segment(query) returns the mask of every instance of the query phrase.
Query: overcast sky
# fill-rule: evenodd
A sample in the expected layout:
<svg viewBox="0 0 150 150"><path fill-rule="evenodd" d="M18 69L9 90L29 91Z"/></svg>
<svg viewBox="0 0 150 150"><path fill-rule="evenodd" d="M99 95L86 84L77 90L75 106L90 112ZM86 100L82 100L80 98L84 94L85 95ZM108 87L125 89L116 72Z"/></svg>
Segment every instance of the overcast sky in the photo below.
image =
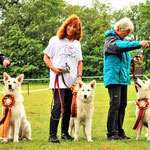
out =
<svg viewBox="0 0 150 150"><path fill-rule="evenodd" d="M125 6L126 6L134 4L139 4L139 2L145 3L146 0L107 0L109 2L113 5L111 6L114 7L116 9L121 9ZM85 6L90 6L92 2L92 0L64 0L67 2L73 5L78 5L82 6L87 5ZM99 1L103 3L104 2L106 2L106 0L100 0Z"/></svg>

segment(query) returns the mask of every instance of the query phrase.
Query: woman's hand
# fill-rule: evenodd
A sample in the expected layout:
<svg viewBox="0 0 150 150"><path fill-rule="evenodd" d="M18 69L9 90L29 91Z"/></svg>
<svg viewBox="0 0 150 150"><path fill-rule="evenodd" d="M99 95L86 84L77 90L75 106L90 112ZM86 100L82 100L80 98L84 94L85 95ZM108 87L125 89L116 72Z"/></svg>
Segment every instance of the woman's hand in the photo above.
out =
<svg viewBox="0 0 150 150"><path fill-rule="evenodd" d="M137 57L135 57L134 60L135 62L139 62L145 58L141 56Z"/></svg>
<svg viewBox="0 0 150 150"><path fill-rule="evenodd" d="M10 64L10 61L6 59L3 61L3 66L6 67Z"/></svg>
<svg viewBox="0 0 150 150"><path fill-rule="evenodd" d="M140 41L140 46L145 47L143 48L149 47L149 45L150 41Z"/></svg>
<svg viewBox="0 0 150 150"><path fill-rule="evenodd" d="M55 68L54 66L50 69L54 72L55 72L56 75L62 74L62 70L61 69L63 68Z"/></svg>

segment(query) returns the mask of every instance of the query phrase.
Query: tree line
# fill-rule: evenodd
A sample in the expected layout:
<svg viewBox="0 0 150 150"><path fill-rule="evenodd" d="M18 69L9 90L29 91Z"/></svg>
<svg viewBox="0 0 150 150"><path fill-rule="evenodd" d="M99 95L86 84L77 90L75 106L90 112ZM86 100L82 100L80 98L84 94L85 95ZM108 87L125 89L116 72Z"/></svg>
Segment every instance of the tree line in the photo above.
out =
<svg viewBox="0 0 150 150"><path fill-rule="evenodd" d="M6 55L10 59L11 63L10 67L6 68L1 67L1 71L2 72L7 71L11 76L15 76L21 73L25 74L25 78L49 78L49 70L43 61L43 51L48 44L50 38L55 35L58 29L62 23L69 15L74 14L78 15L82 23L83 31L83 36L81 41L83 58L83 76L98 76L103 75L103 50L105 39L105 32L109 29L113 28L114 23L120 19L124 17L129 17L133 21L134 25L134 32L130 35L129 40L150 40L150 0L146 0L146 3L139 3L139 5L130 6L129 9L124 8L121 10L114 10L110 3L102 3L97 0L93 0L91 7L82 6L74 5L74 6L67 3L63 0L19 0L2 0L0 3L0 51ZM145 74L149 74L150 62L150 52L149 54L150 48L145 48L147 49L143 49L144 53L144 60L138 64L143 66L143 71ZM135 54L133 50L132 54L133 58ZM2 73L1 73L0 78L2 78Z"/></svg>

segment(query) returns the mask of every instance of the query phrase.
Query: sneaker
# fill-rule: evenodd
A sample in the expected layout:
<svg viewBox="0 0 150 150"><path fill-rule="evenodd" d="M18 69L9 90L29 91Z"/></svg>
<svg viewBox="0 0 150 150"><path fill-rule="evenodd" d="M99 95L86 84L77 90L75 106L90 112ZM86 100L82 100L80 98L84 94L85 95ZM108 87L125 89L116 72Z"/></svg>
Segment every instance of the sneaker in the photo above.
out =
<svg viewBox="0 0 150 150"><path fill-rule="evenodd" d="M49 137L49 142L56 143L60 143L60 142L55 134L51 135Z"/></svg>
<svg viewBox="0 0 150 150"><path fill-rule="evenodd" d="M118 136L122 139L130 139L130 137L128 137L124 134Z"/></svg>
<svg viewBox="0 0 150 150"><path fill-rule="evenodd" d="M61 137L62 139L71 140L71 141L75 139L69 135L67 131L66 133L61 133Z"/></svg>
<svg viewBox="0 0 150 150"><path fill-rule="evenodd" d="M113 135L108 137L107 136L107 140L123 140L117 135Z"/></svg>

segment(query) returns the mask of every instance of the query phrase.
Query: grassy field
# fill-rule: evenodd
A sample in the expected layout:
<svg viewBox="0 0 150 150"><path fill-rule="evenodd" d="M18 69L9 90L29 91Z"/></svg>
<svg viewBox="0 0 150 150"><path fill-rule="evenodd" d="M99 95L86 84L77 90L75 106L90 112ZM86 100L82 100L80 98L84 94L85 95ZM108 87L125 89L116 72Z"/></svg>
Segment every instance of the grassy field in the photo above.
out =
<svg viewBox="0 0 150 150"><path fill-rule="evenodd" d="M126 109L126 113L124 125L124 129L127 136L131 137L131 140L113 141L106 141L106 125L109 102L109 99L107 91L102 84L96 86L95 94L94 107L93 121L92 128L92 134L93 142L89 143L84 139L82 129L80 133L80 138L78 142L71 141L65 141L60 139L61 134L60 127L60 123L58 130L58 136L61 142L60 144L54 144L48 142L49 130L50 105L51 104L52 94L50 90L46 90L34 92L29 92L31 94L23 93L24 99L24 104L28 121L31 123L32 133L32 141L21 141L18 143L8 142L10 143L0 143L0 150L48 150L52 149L63 150L65 149L70 150L108 150L150 150L150 142L146 141L145 135L146 131L144 128L141 140L136 141L136 131L132 129L136 120L135 115L135 103L129 103ZM134 85L128 86L128 101L137 101ZM49 84L43 84L45 85L39 84L41 85L30 85L30 90L40 89L47 88ZM23 85L21 90L26 91L27 90L27 86ZM0 93L1 100L3 96L3 93ZM3 89L1 85L0 91ZM0 107L2 107L1 103Z"/></svg>

